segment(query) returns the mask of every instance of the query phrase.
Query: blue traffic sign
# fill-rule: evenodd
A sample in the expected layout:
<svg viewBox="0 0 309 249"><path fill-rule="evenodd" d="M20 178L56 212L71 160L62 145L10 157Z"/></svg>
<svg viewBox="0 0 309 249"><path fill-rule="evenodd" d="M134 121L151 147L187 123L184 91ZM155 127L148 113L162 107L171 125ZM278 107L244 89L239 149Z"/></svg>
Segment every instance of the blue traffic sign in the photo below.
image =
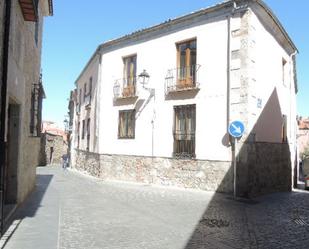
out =
<svg viewBox="0 0 309 249"><path fill-rule="evenodd" d="M230 123L228 131L231 136L236 137L237 137L237 138L242 136L244 132L245 128L243 122L239 121L234 121Z"/></svg>

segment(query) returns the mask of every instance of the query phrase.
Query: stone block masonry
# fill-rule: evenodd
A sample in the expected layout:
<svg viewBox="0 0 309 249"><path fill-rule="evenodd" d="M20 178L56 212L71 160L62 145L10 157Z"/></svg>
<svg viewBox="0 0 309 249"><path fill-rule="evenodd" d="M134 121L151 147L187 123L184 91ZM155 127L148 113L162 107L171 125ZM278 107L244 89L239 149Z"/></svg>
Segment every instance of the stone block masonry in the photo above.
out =
<svg viewBox="0 0 309 249"><path fill-rule="evenodd" d="M114 180L135 182L158 185L191 188L228 193L233 193L233 170L229 161L217 161L180 159L168 158L121 155L112 155L92 153L87 151L75 150L72 164L73 168L104 180ZM242 143L237 158L237 196L253 197L274 192L291 190L291 180L290 153L287 144L265 143Z"/></svg>
<svg viewBox="0 0 309 249"><path fill-rule="evenodd" d="M40 161L40 165L55 164L62 164L62 156L67 153L67 143L63 138L62 136L50 134L48 133L43 133L41 136L41 142Z"/></svg>
<svg viewBox="0 0 309 249"><path fill-rule="evenodd" d="M232 172L230 168L231 163L222 161L191 160L187 160L168 158L156 158L139 156L117 155L112 155L91 153L86 151L76 150L75 160L72 166L78 170L99 178L109 180L117 180L159 185L180 187L189 188L197 188L205 190L215 191L228 193L232 193L233 189Z"/></svg>
<svg viewBox="0 0 309 249"><path fill-rule="evenodd" d="M241 147L238 157L238 172L237 177L238 181L237 190L239 195L248 196L252 197L274 192L282 192L291 191L292 181L292 177L290 156L289 145L286 143L259 143L244 143Z"/></svg>

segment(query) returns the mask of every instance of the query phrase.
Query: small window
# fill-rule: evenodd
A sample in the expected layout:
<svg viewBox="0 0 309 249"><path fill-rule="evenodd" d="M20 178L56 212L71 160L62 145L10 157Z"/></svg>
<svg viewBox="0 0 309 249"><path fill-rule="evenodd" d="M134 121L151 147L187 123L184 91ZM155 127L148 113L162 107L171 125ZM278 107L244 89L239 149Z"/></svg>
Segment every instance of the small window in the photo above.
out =
<svg viewBox="0 0 309 249"><path fill-rule="evenodd" d="M135 55L131 56L125 57L123 59L124 68L123 69L123 74L126 85L135 85L136 72L136 68L137 56Z"/></svg>
<svg viewBox="0 0 309 249"><path fill-rule="evenodd" d="M30 134L31 136L35 136L37 137L41 135L42 109L42 103L44 96L44 91L42 83L42 75L40 75L39 82L40 83L34 84L33 83L31 94L31 99L30 120Z"/></svg>
<svg viewBox="0 0 309 249"><path fill-rule="evenodd" d="M196 46L196 39L194 39L184 42L183 42L176 44L177 46L177 84L180 85L190 85L195 84L196 78L196 57L197 53Z"/></svg>
<svg viewBox="0 0 309 249"><path fill-rule="evenodd" d="M287 75L286 77L287 73L287 62L283 57L282 60L282 82L284 86L287 86Z"/></svg>
<svg viewBox="0 0 309 249"><path fill-rule="evenodd" d="M80 87L79 94L79 104L83 103L82 102L82 89Z"/></svg>
<svg viewBox="0 0 309 249"><path fill-rule="evenodd" d="M122 111L119 111L119 119L118 134L118 138L134 139L135 135L135 110L126 110Z"/></svg>
<svg viewBox="0 0 309 249"><path fill-rule="evenodd" d="M123 59L123 66L124 64L123 71L123 93L122 93L124 97L135 96L136 76L136 70L137 56L135 55L131 56L125 57Z"/></svg>
<svg viewBox="0 0 309 249"><path fill-rule="evenodd" d="M282 142L285 143L287 142L287 117L288 116L284 115L282 117Z"/></svg>
<svg viewBox="0 0 309 249"><path fill-rule="evenodd" d="M87 151L89 151L90 141L90 118L88 118L87 121L87 149L86 147Z"/></svg>
<svg viewBox="0 0 309 249"><path fill-rule="evenodd" d="M173 131L174 139L174 157L185 158L195 158L195 137L196 115L196 105L183 105L181 106L174 106L174 127Z"/></svg>
<svg viewBox="0 0 309 249"><path fill-rule="evenodd" d="M38 17L36 22L35 23L35 29L34 36L36 45L38 45L39 37L39 17Z"/></svg>
<svg viewBox="0 0 309 249"><path fill-rule="evenodd" d="M84 139L85 133L85 120L83 120L82 123L82 139Z"/></svg>
<svg viewBox="0 0 309 249"><path fill-rule="evenodd" d="M77 129L77 147L79 150L80 142L80 122L78 122Z"/></svg>
<svg viewBox="0 0 309 249"><path fill-rule="evenodd" d="M84 103L87 95L87 83L85 83L84 86Z"/></svg>
<svg viewBox="0 0 309 249"><path fill-rule="evenodd" d="M90 77L89 82L89 94L88 92L90 99L91 101L92 95L92 77Z"/></svg>

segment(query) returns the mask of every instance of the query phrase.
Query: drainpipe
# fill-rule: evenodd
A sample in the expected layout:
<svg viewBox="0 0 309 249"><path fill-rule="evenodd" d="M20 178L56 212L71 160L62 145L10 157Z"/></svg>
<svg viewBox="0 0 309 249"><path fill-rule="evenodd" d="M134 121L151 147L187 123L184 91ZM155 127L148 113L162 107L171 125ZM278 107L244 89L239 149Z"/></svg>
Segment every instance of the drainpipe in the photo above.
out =
<svg viewBox="0 0 309 249"><path fill-rule="evenodd" d="M156 107L156 102L155 89L150 89L150 93L151 95L149 96L153 96L153 116L151 121L152 127L152 161L154 158L154 141L155 135L154 137L155 127L156 111L155 105Z"/></svg>
<svg viewBox="0 0 309 249"><path fill-rule="evenodd" d="M227 26L228 30L227 45L227 121L226 119L227 127L227 134L229 134L228 131L228 129L230 121L230 84L230 73L231 55L230 42L231 36L231 32L230 21L231 15L230 15L228 16L227 17Z"/></svg>
<svg viewBox="0 0 309 249"><path fill-rule="evenodd" d="M296 49L290 56L290 65L289 70L290 68L289 72L290 80L290 103L292 100L293 93L292 90L292 67L294 67L293 60L294 57L295 59L295 55L298 53ZM290 121L291 123L292 114L292 110L290 107ZM292 137L292 131L290 128L290 137ZM296 91L296 89L293 90Z"/></svg>
<svg viewBox="0 0 309 249"><path fill-rule="evenodd" d="M6 0L5 3L4 24L3 47L2 75L1 96L0 131L0 187L1 215L1 223L0 230L1 236L3 231L3 223L4 215L3 211L4 203L4 182L5 168L6 152L5 154L6 148L5 140L6 124L6 118L7 100L8 66L9 44L10 30L11 8L11 0Z"/></svg>
<svg viewBox="0 0 309 249"><path fill-rule="evenodd" d="M98 52L98 57L99 62L98 69L98 74L96 86L97 90L95 104L95 111L94 116L96 120L95 123L95 131L96 143L95 145L96 151L93 152L101 153L100 152L100 115L101 97L101 87L102 81L101 83L102 78L101 73L102 75L102 61L103 61L102 57L101 48Z"/></svg>
<svg viewBox="0 0 309 249"><path fill-rule="evenodd" d="M295 126L295 121L294 117L292 120L292 108L293 94L294 94L292 90L292 80L292 67L294 67L293 59L294 59L296 54L298 53L296 49L290 56L290 62L289 60L290 65L289 69L290 83L290 88L289 86L290 91L289 95L290 95L290 132L290 142L289 142L293 147L293 151L294 151L293 155L293 159L291 156L291 162L292 184L292 188L295 187L297 188L297 185L299 177L299 166L298 168L299 162L299 158L297 154L296 156L295 154L296 148L296 144L297 142L294 138L292 142L291 140L292 136L292 122L294 123L293 127L295 133L296 132L295 129L294 124ZM294 182L295 178L294 174L295 172L294 166L295 168L296 166L296 183ZM297 165L295 165L295 155ZM294 93L296 90L297 89L294 89ZM294 122L292 121L293 119L294 121Z"/></svg>

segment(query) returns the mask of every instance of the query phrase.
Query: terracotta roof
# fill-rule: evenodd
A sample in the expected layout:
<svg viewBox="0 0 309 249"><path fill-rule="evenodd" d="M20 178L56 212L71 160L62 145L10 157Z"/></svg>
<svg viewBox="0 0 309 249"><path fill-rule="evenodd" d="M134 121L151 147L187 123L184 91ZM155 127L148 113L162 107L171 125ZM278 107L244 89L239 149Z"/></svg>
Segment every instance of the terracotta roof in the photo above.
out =
<svg viewBox="0 0 309 249"><path fill-rule="evenodd" d="M54 135L61 136L65 137L66 135L65 131L59 127L53 122L49 121L43 121L42 126L42 133L48 133Z"/></svg>

